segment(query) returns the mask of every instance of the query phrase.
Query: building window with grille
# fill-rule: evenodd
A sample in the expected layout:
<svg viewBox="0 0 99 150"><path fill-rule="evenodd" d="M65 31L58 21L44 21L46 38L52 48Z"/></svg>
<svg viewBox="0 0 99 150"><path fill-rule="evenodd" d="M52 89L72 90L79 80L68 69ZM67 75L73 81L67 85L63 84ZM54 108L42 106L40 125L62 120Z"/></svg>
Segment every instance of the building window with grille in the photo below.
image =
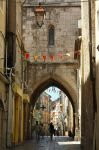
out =
<svg viewBox="0 0 99 150"><path fill-rule="evenodd" d="M55 34L55 30L53 25L52 24L49 28L48 35L49 33L48 38L48 45L50 46L54 46L55 42L55 38L54 40L55 36L54 38Z"/></svg>

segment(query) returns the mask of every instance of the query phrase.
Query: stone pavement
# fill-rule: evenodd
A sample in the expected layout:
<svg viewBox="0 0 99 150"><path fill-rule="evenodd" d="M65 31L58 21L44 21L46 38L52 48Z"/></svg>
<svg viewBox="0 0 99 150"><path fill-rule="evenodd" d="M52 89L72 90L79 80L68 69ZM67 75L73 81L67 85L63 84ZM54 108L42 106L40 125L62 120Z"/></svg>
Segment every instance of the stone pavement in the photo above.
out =
<svg viewBox="0 0 99 150"><path fill-rule="evenodd" d="M14 148L10 149L13 150L81 150L80 147L80 142L76 141L72 141L68 138L70 137L66 137L61 136L57 137L54 137L52 142L50 139L50 137L44 137L44 139L41 138L38 143L35 139L33 140L27 141L27 142L20 146L18 146Z"/></svg>

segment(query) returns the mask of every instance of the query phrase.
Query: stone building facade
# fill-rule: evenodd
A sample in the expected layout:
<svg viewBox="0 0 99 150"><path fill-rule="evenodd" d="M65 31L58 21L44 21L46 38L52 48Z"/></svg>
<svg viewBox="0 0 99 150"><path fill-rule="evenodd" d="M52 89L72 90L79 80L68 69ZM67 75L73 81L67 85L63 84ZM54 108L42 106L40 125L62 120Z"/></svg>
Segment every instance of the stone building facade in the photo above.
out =
<svg viewBox="0 0 99 150"><path fill-rule="evenodd" d="M93 61L95 64L95 59L92 58L95 58L95 40L94 36L95 20L94 21L95 17L94 10L95 10L94 5L94 1L86 1L86 3L82 3L82 40L82 46L81 57L82 55L81 62L81 76L82 83L81 87L82 91L81 92L82 96L81 107L82 120L81 124L82 128L81 133L81 139L82 149L87 150L91 149L89 150L95 149L95 146L93 149L93 141L94 129L95 123L94 125L95 119L95 113L96 109L95 102L96 104L95 91L95 79L93 75Z"/></svg>
<svg viewBox="0 0 99 150"><path fill-rule="evenodd" d="M39 124L43 124L45 132L45 135L48 135L49 134L48 129L48 125L50 122L50 113L51 105L51 101L50 97L51 99L50 95L49 95L45 92L43 92L37 100L35 104L35 106L33 112L33 125L31 126L35 126L37 120L39 123Z"/></svg>
<svg viewBox="0 0 99 150"><path fill-rule="evenodd" d="M42 62L43 60L42 58L44 54L46 56L46 60L44 61L49 62L53 61L56 62L64 62L73 61L74 57L75 44L75 40L78 36L78 19L79 21L81 17L80 12L81 9L79 4L76 6L72 4L72 7L68 5L60 5L62 4L56 5L54 6L53 4L45 5L46 13L46 14L42 28L38 28L38 27L36 24L35 16L34 11L36 6L32 4L31 5L27 3L23 8L23 39L25 46L26 51L29 52L30 57L29 61L32 62L34 62L35 61L34 56L38 56L37 62ZM51 28L53 33L54 38L53 41L50 41L50 32ZM54 56L53 60L49 58L52 54ZM67 53L68 51L70 54L70 56L66 55Z"/></svg>
<svg viewBox="0 0 99 150"><path fill-rule="evenodd" d="M28 92L30 96L30 101L31 105L34 105L39 95L47 88L52 85L55 86L64 91L64 93L68 95L70 100L71 100L74 108L74 114L79 112L78 111L78 102L77 102L79 98L77 97L78 93L77 78L77 70L79 67L79 62L76 60L74 60L75 50L75 41L77 38L79 34L78 33L79 30L78 25L78 20L80 20L81 16L81 7L79 2L77 3L67 3L67 1L66 0L63 4L60 0L58 4L56 1L47 1L49 2L42 1L42 3L46 10L46 15L45 17L43 26L40 28L37 26L34 13L35 8L38 4L38 2L34 1L26 1L26 3L24 3L23 10L23 41L25 46L25 50L27 51L29 57L27 62L28 64L27 70L28 74Z"/></svg>
<svg viewBox="0 0 99 150"><path fill-rule="evenodd" d="M9 83L7 79L6 78L5 73L5 69L4 65L5 61L5 35L6 19L6 1L0 1L0 149L4 148L5 146L6 148L6 140L7 124L7 113L8 97L8 83Z"/></svg>
<svg viewBox="0 0 99 150"><path fill-rule="evenodd" d="M25 79L24 72L26 65L25 58L23 57L24 51L24 45L22 42L22 36L21 27L22 23L21 21L22 11L21 9L22 5L22 1L20 0L12 1L14 0L10 0L8 1L7 2L7 17L6 36L6 41L7 45L6 46L7 56L6 65L7 63L6 70L6 75L9 81L8 92L8 109L7 132L7 138L6 142L7 147L11 147L19 144L23 142L23 140L27 139L28 135L27 136L27 132L28 126L27 128L28 118L29 98L26 92L26 82L24 82Z"/></svg>
<svg viewBox="0 0 99 150"><path fill-rule="evenodd" d="M29 97L26 91L26 80L25 76L26 76L24 71L26 66L26 63L24 53L24 45L22 41L22 7L22 2L21 0L17 0L16 3L16 37L16 58L14 69L15 69L14 74L14 80L12 79L13 80L12 84L13 102L12 110L13 114L12 119L12 145L17 145L21 143L28 138L28 120L29 102Z"/></svg>

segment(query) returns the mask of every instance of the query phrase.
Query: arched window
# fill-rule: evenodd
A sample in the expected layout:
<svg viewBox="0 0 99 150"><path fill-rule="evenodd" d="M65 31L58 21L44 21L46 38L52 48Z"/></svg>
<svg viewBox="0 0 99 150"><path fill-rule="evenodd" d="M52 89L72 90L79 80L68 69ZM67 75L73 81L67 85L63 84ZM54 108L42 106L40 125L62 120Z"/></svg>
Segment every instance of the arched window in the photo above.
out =
<svg viewBox="0 0 99 150"><path fill-rule="evenodd" d="M49 31L48 35L49 33L48 40L48 44L49 46L53 46L55 43L54 39L55 33L54 26L52 24L49 28Z"/></svg>

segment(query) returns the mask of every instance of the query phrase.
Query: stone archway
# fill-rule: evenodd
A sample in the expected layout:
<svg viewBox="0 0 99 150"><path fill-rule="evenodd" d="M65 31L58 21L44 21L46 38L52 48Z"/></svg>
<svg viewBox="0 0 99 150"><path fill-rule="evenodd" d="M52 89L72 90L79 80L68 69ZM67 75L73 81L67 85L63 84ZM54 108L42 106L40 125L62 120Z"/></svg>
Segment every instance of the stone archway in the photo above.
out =
<svg viewBox="0 0 99 150"><path fill-rule="evenodd" d="M75 123L76 121L75 114L77 111L77 96L75 92L71 86L70 87L69 83L64 81L57 76L53 77L47 76L43 78L45 79L43 80L42 80L34 86L33 85L34 89L33 87L33 93L31 94L30 103L30 107L31 107L33 108L35 104L36 100L37 100L41 93L51 86L54 86L58 88L64 92L68 97L71 102L73 109L73 133L75 136Z"/></svg>
<svg viewBox="0 0 99 150"><path fill-rule="evenodd" d="M58 88L64 92L69 98L73 107L73 110L75 114L77 111L77 96L75 92L71 86L70 87L69 83L65 82L60 79L59 78L58 76L52 77L47 77L49 76L43 78L45 79L41 81L35 85L33 89L33 93L31 95L30 101L30 105L34 106L37 99L43 91L45 91L48 87L53 86L57 87Z"/></svg>
<svg viewBox="0 0 99 150"><path fill-rule="evenodd" d="M30 99L30 112L31 112L34 106L37 99L43 91L45 91L48 87L52 86L56 86L57 87L65 93L69 98L73 107L74 121L74 130L75 130L78 120L77 113L78 115L78 98L77 81L77 64L71 63L68 64L66 63L59 64L59 63L39 63L29 63L27 68L28 76L28 80L27 84L28 88L28 92ZM30 125L30 120L32 119L29 119L29 123ZM31 130L29 126L29 130L31 133L30 129Z"/></svg>

